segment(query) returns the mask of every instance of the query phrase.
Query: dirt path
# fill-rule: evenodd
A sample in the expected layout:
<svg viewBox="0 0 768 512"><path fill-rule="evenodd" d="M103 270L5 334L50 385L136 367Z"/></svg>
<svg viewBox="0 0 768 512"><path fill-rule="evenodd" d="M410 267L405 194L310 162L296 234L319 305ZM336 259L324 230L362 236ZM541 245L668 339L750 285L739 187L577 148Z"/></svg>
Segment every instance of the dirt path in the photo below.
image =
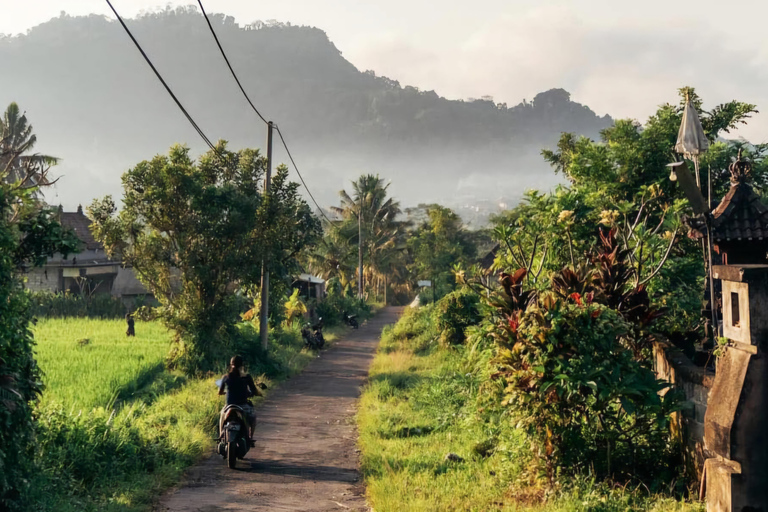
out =
<svg viewBox="0 0 768 512"><path fill-rule="evenodd" d="M267 397L257 411L258 423L255 435L257 443L235 470L229 470L221 456L215 455L190 470L183 485L163 498L157 507L156 511L201 512L226 511L367 511L363 487L358 470L357 437L354 421L356 402L378 343L381 328L396 321L400 308L386 308L359 330L354 331L325 351L298 376L284 383Z"/></svg>

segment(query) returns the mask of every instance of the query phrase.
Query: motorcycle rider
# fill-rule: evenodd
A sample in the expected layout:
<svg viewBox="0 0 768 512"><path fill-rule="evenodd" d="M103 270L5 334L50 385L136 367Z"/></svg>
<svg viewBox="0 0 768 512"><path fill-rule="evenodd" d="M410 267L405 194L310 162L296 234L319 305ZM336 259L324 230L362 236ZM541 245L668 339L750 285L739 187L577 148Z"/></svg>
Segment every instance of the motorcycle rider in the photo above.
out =
<svg viewBox="0 0 768 512"><path fill-rule="evenodd" d="M231 358L229 368L229 372L222 378L219 390L219 395L224 395L226 389L226 405L236 405L241 407L245 412L249 426L249 433L248 437L252 447L254 444L253 437L253 431L256 421L255 413L252 405L248 399L254 396L262 396L261 392L256 386L253 377L243 371L244 362L242 357L238 355Z"/></svg>

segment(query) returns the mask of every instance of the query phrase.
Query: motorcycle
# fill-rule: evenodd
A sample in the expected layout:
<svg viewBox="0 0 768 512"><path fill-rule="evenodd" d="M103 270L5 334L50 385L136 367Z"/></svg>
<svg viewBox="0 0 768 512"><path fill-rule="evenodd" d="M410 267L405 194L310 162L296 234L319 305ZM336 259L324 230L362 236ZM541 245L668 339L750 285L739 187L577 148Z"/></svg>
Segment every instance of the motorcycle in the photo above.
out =
<svg viewBox="0 0 768 512"><path fill-rule="evenodd" d="M227 405L221 410L219 424L218 453L227 460L228 468L235 469L237 459L243 459L252 446L249 437L249 428L246 411L240 406L236 405Z"/></svg>
<svg viewBox="0 0 768 512"><path fill-rule="evenodd" d="M353 329L358 329L359 325L356 319L356 315L348 315L345 311L343 314L343 320L345 324L349 326Z"/></svg>
<svg viewBox="0 0 768 512"><path fill-rule="evenodd" d="M323 323L321 317L315 325L307 323L302 329L301 334L304 340L305 346L313 350L319 350L323 348L325 341L322 332Z"/></svg>

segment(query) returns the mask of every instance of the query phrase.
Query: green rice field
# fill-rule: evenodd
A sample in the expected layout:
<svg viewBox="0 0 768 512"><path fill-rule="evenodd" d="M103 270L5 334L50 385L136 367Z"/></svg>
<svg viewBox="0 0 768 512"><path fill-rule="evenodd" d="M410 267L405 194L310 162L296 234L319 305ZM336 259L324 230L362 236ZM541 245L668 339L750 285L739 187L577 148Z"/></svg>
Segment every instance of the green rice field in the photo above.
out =
<svg viewBox="0 0 768 512"><path fill-rule="evenodd" d="M37 344L37 360L44 373L45 390L41 403L43 407L53 403L59 404L68 410L90 409L96 407L109 407L119 400L123 401L131 398L133 394L158 378L164 372L163 361L168 352L171 335L160 322L138 322L135 337L130 338L125 335L126 325L123 320L107 320L76 318L61 319L43 319L33 328Z"/></svg>

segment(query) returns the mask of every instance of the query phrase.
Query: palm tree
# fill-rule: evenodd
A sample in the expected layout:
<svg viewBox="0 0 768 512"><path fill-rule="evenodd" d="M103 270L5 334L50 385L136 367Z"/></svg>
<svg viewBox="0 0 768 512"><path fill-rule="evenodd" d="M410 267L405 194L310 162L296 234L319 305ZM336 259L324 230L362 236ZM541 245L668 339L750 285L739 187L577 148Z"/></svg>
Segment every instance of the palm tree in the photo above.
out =
<svg viewBox="0 0 768 512"><path fill-rule="evenodd" d="M34 153L30 154L38 140L33 132L33 127L29 125L25 114L21 113L17 103L11 103L7 108L0 122L0 181L7 183L14 183L19 182L21 187L32 187L50 184L46 176L49 168L59 162L56 157Z"/></svg>
<svg viewBox="0 0 768 512"><path fill-rule="evenodd" d="M342 287L346 287L352 279L356 265L355 256L348 236L342 230L340 226L333 224L328 224L325 234L318 244L308 252L308 262L309 270L314 274L328 280L334 277L338 278Z"/></svg>
<svg viewBox="0 0 768 512"><path fill-rule="evenodd" d="M363 175L352 183L353 191L351 195L345 190L340 191L341 203L340 207L332 207L333 211L341 216L344 221L340 232L347 234L350 240L355 240L359 250L358 276L360 291L364 286L364 281L372 282L374 278L383 276L383 268L381 255L398 245L398 238L402 236L405 223L395 220L401 211L399 202L387 196L388 185L379 175ZM367 280L362 277L366 267L363 255L367 256Z"/></svg>

